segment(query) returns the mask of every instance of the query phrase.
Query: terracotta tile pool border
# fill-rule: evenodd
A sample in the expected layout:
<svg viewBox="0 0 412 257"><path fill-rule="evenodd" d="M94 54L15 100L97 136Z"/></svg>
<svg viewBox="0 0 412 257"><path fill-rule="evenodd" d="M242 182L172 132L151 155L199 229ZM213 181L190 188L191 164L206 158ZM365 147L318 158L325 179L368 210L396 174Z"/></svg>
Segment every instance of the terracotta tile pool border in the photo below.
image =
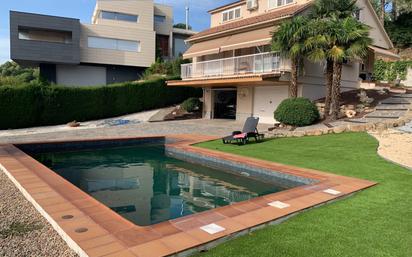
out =
<svg viewBox="0 0 412 257"><path fill-rule="evenodd" d="M213 137L188 135L174 135L166 137L162 136L79 140L52 142L37 142L15 145L10 144L0 145L0 167L23 194L48 221L73 250L81 256L97 257L102 256L136 256L140 257L177 255L185 255L212 247L226 240L249 232L268 224L276 224L297 213L347 196L375 185L377 183L364 180L336 175L320 171L296 167L200 148L192 145L197 143L217 139ZM136 140L140 139L166 139L166 148L209 158L217 158L225 161L242 164L315 181L315 183L301 186L226 206L145 227L135 225L93 198L18 148L24 145L40 144L44 145L73 143ZM218 229L216 233L207 233L209 227Z"/></svg>

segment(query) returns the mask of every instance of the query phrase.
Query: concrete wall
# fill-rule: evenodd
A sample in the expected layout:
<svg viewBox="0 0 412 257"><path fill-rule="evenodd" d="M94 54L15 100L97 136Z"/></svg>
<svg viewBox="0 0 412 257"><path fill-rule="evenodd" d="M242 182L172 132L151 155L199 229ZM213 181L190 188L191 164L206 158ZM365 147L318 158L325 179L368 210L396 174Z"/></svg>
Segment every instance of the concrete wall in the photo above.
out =
<svg viewBox="0 0 412 257"><path fill-rule="evenodd" d="M253 111L254 91L254 87L246 86L238 86L237 89L237 105L236 116L236 120L242 122L253 115Z"/></svg>
<svg viewBox="0 0 412 257"><path fill-rule="evenodd" d="M95 66L75 65L57 65L56 74L57 72L57 83L61 85L70 86L81 86L102 85L106 85L106 67Z"/></svg>
<svg viewBox="0 0 412 257"><path fill-rule="evenodd" d="M300 87L300 96L308 98L314 100L324 97L325 91L325 70L323 64L315 64L305 60L304 66L304 70L298 80ZM360 87L359 80L359 62L352 62L354 63L344 64L342 72L342 82L341 87L342 91L346 91L356 89Z"/></svg>
<svg viewBox="0 0 412 257"><path fill-rule="evenodd" d="M401 81L401 84L403 84L408 87L412 87L412 68L408 68L407 73L406 80Z"/></svg>
<svg viewBox="0 0 412 257"><path fill-rule="evenodd" d="M37 64L43 62L79 64L80 60L80 50L79 46L80 34L80 23L78 19L65 18L59 17L10 11L10 44L11 58L17 62L26 63L32 63ZM19 28L34 28L48 30L62 31L71 32L72 36L72 43L70 44L36 41L19 39L18 32Z"/></svg>
<svg viewBox="0 0 412 257"><path fill-rule="evenodd" d="M93 24L89 25L82 24L81 27L80 54L81 58L81 62L88 63L122 65L131 66L148 67L155 61L155 32L152 30L146 30L130 27L131 28L118 26L117 27L105 25L97 25ZM130 52L106 49L88 48L88 36L102 37L136 41L140 41L140 52Z"/></svg>
<svg viewBox="0 0 412 257"><path fill-rule="evenodd" d="M154 22L154 30L155 30L157 34L170 36L169 35L171 34L173 26L173 9L171 6L156 4L154 6L154 15L166 16L165 22L161 23Z"/></svg>
<svg viewBox="0 0 412 257"><path fill-rule="evenodd" d="M360 17L360 21L370 26L371 27L370 36L374 40L373 45L386 49L388 49L392 48L391 42L388 39L385 34L387 34L386 33L379 20L376 14L371 6L369 2L369 0L358 0L357 5L361 8Z"/></svg>
<svg viewBox="0 0 412 257"><path fill-rule="evenodd" d="M94 14L92 19L92 23L96 24L114 26L121 26L129 28L138 28L144 30L148 30L153 31L153 19L154 13L153 0L97 0L95 9ZM101 10L107 11L116 12L135 15L139 16L137 23L128 22L122 21L102 19L98 17Z"/></svg>

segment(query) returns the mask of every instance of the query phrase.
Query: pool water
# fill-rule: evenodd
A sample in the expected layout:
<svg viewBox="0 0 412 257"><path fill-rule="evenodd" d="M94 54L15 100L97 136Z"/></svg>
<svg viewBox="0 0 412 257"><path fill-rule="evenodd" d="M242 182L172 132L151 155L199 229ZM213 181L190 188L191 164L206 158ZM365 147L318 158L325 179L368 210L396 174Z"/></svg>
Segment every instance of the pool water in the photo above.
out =
<svg viewBox="0 0 412 257"><path fill-rule="evenodd" d="M145 144L131 147L85 150L72 152L68 151L48 153L40 153L33 155L36 159L72 183L79 188L135 224L145 226L204 211L287 189L287 186L280 186L247 177L186 162L166 156L164 146L157 144Z"/></svg>

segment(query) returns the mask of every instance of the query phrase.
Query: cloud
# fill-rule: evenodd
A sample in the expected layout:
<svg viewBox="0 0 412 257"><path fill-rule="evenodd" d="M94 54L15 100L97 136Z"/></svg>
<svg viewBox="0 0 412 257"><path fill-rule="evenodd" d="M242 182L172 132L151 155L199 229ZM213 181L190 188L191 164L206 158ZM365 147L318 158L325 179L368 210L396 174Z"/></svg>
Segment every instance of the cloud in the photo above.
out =
<svg viewBox="0 0 412 257"><path fill-rule="evenodd" d="M2 37L4 38L0 38L0 64L1 64L9 60L10 60L10 41L8 37Z"/></svg>

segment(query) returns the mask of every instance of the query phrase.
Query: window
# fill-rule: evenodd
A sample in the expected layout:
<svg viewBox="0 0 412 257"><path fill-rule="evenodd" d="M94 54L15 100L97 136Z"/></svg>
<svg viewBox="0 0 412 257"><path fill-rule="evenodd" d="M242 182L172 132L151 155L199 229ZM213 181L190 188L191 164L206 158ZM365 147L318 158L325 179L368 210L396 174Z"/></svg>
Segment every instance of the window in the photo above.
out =
<svg viewBox="0 0 412 257"><path fill-rule="evenodd" d="M290 4L291 4L295 1L293 0L269 0L268 2L269 6L269 10L270 9L283 6Z"/></svg>
<svg viewBox="0 0 412 257"><path fill-rule="evenodd" d="M157 23L164 23L166 19L166 16L158 15L154 15L154 21Z"/></svg>
<svg viewBox="0 0 412 257"><path fill-rule="evenodd" d="M223 12L222 15L223 15L222 18L223 22L229 21L235 19L237 19L241 17L241 8L239 7L237 8L231 9Z"/></svg>
<svg viewBox="0 0 412 257"><path fill-rule="evenodd" d="M135 52L139 52L140 50L140 43L139 41L135 41L116 39L107 38L95 37L88 37L88 47L91 48L107 49L124 51Z"/></svg>
<svg viewBox="0 0 412 257"><path fill-rule="evenodd" d="M138 22L138 16L136 15L127 14L114 12L105 11L101 11L100 14L100 18L103 19L114 20L130 22Z"/></svg>
<svg viewBox="0 0 412 257"><path fill-rule="evenodd" d="M34 28L19 28L18 31L18 38L21 40L41 41L45 42L60 43L68 44L72 43L72 32L66 31L47 30Z"/></svg>

